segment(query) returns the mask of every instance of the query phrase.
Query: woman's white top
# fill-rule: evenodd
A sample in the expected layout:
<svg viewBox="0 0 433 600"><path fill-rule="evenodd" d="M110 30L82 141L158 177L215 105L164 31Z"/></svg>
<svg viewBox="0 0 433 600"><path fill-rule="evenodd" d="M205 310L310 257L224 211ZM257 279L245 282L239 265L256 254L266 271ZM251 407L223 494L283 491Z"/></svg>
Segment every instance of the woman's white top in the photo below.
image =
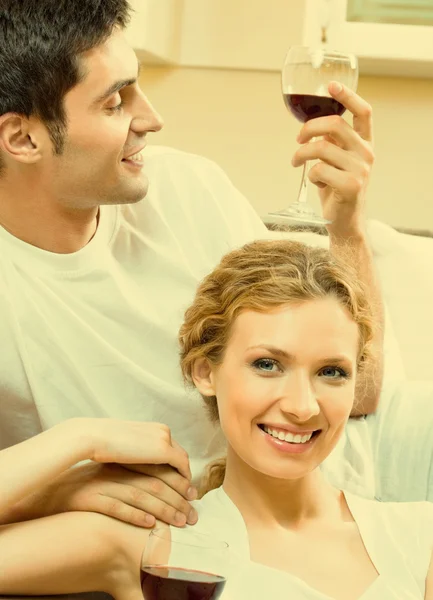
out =
<svg viewBox="0 0 433 600"><path fill-rule="evenodd" d="M426 502L402 503L382 503L364 499L344 492L349 508L356 523L368 554L379 575L359 600L424 600L425 584L433 549L433 504ZM241 513L221 487L210 492L201 500L194 503L199 515L199 523L193 527L195 531L210 534L230 545L231 565L230 574L220 600L263 600L270 597L294 600L333 600L328 596L319 592L297 577L286 572L251 561L248 533Z"/></svg>

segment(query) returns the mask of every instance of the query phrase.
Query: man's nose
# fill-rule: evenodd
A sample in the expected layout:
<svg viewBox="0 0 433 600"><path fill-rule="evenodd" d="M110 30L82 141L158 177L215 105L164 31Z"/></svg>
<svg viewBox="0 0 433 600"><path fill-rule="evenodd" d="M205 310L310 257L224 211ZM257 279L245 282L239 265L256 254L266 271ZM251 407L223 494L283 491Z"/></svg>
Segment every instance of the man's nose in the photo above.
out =
<svg viewBox="0 0 433 600"><path fill-rule="evenodd" d="M136 111L136 115L133 120L131 127L135 133L157 132L161 130L164 124L164 122L160 114L156 110L144 94L140 94L141 98L141 101Z"/></svg>
<svg viewBox="0 0 433 600"><path fill-rule="evenodd" d="M320 413L320 408L315 390L308 373L299 371L292 373L284 383L284 387L281 391L280 403L280 410L300 422L305 423Z"/></svg>

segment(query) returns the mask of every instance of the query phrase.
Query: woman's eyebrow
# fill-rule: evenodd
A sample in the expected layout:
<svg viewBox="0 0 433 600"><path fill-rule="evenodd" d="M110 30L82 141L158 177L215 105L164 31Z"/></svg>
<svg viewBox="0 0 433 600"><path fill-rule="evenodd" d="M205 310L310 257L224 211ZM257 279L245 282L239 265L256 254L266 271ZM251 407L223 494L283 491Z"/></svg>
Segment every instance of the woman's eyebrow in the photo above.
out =
<svg viewBox="0 0 433 600"><path fill-rule="evenodd" d="M266 350L275 355L280 356L287 359L294 359L294 356L288 353L282 349L271 345L265 344L258 344L247 348L247 350L260 349Z"/></svg>
<svg viewBox="0 0 433 600"><path fill-rule="evenodd" d="M247 351L255 349L260 349L265 350L269 352L274 355L279 356L286 359L290 361L295 361L295 356L291 354L280 348L267 344L259 344L247 348ZM338 355L326 357L320 360L320 362L327 363L331 363L336 365L351 364L351 361L349 357L343 354Z"/></svg>

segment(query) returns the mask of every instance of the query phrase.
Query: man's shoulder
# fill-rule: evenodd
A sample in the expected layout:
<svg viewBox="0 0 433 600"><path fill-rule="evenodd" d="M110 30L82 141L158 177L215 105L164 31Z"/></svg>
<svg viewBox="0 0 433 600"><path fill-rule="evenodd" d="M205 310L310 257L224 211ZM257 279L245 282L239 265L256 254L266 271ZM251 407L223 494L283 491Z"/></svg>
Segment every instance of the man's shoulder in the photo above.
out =
<svg viewBox="0 0 433 600"><path fill-rule="evenodd" d="M171 147L159 145L148 145L144 152L147 164L151 164L158 163L168 165L177 165L189 166L192 168L209 167L213 168L218 167L216 163L210 159L198 154Z"/></svg>
<svg viewBox="0 0 433 600"><path fill-rule="evenodd" d="M146 147L145 167L149 182L149 190L147 199L138 210L154 210L164 217L165 222L175 228L183 226L192 227L196 233L202 228L203 232L211 231L218 235L229 237L225 251L265 235L266 228L249 202L231 181L224 171L213 161L205 157L171 148L159 146Z"/></svg>
<svg viewBox="0 0 433 600"><path fill-rule="evenodd" d="M178 188L192 190L199 188L206 188L209 193L215 193L233 186L224 170L215 161L200 155L183 151L173 148L161 146L151 146L146 148L145 154L146 170L152 187L175 185Z"/></svg>
<svg viewBox="0 0 433 600"><path fill-rule="evenodd" d="M226 176L224 172L215 161L200 155L167 146L147 146L145 153L146 166L152 170L156 169L165 170L173 170L180 169L178 174L182 174L184 169L188 171L194 171L198 174L203 171L207 173L212 171L226 178Z"/></svg>

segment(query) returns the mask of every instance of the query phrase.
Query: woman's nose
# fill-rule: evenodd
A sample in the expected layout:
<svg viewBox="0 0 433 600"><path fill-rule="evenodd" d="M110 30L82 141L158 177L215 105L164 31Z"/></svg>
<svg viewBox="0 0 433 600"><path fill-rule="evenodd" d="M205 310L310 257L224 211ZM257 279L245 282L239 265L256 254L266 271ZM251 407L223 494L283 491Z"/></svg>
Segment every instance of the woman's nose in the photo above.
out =
<svg viewBox="0 0 433 600"><path fill-rule="evenodd" d="M285 413L290 415L300 422L306 423L312 418L320 413L320 407L318 403L316 393L314 387L308 374L299 372L297 373L292 373L285 382L284 388L281 392L280 405L280 409Z"/></svg>

